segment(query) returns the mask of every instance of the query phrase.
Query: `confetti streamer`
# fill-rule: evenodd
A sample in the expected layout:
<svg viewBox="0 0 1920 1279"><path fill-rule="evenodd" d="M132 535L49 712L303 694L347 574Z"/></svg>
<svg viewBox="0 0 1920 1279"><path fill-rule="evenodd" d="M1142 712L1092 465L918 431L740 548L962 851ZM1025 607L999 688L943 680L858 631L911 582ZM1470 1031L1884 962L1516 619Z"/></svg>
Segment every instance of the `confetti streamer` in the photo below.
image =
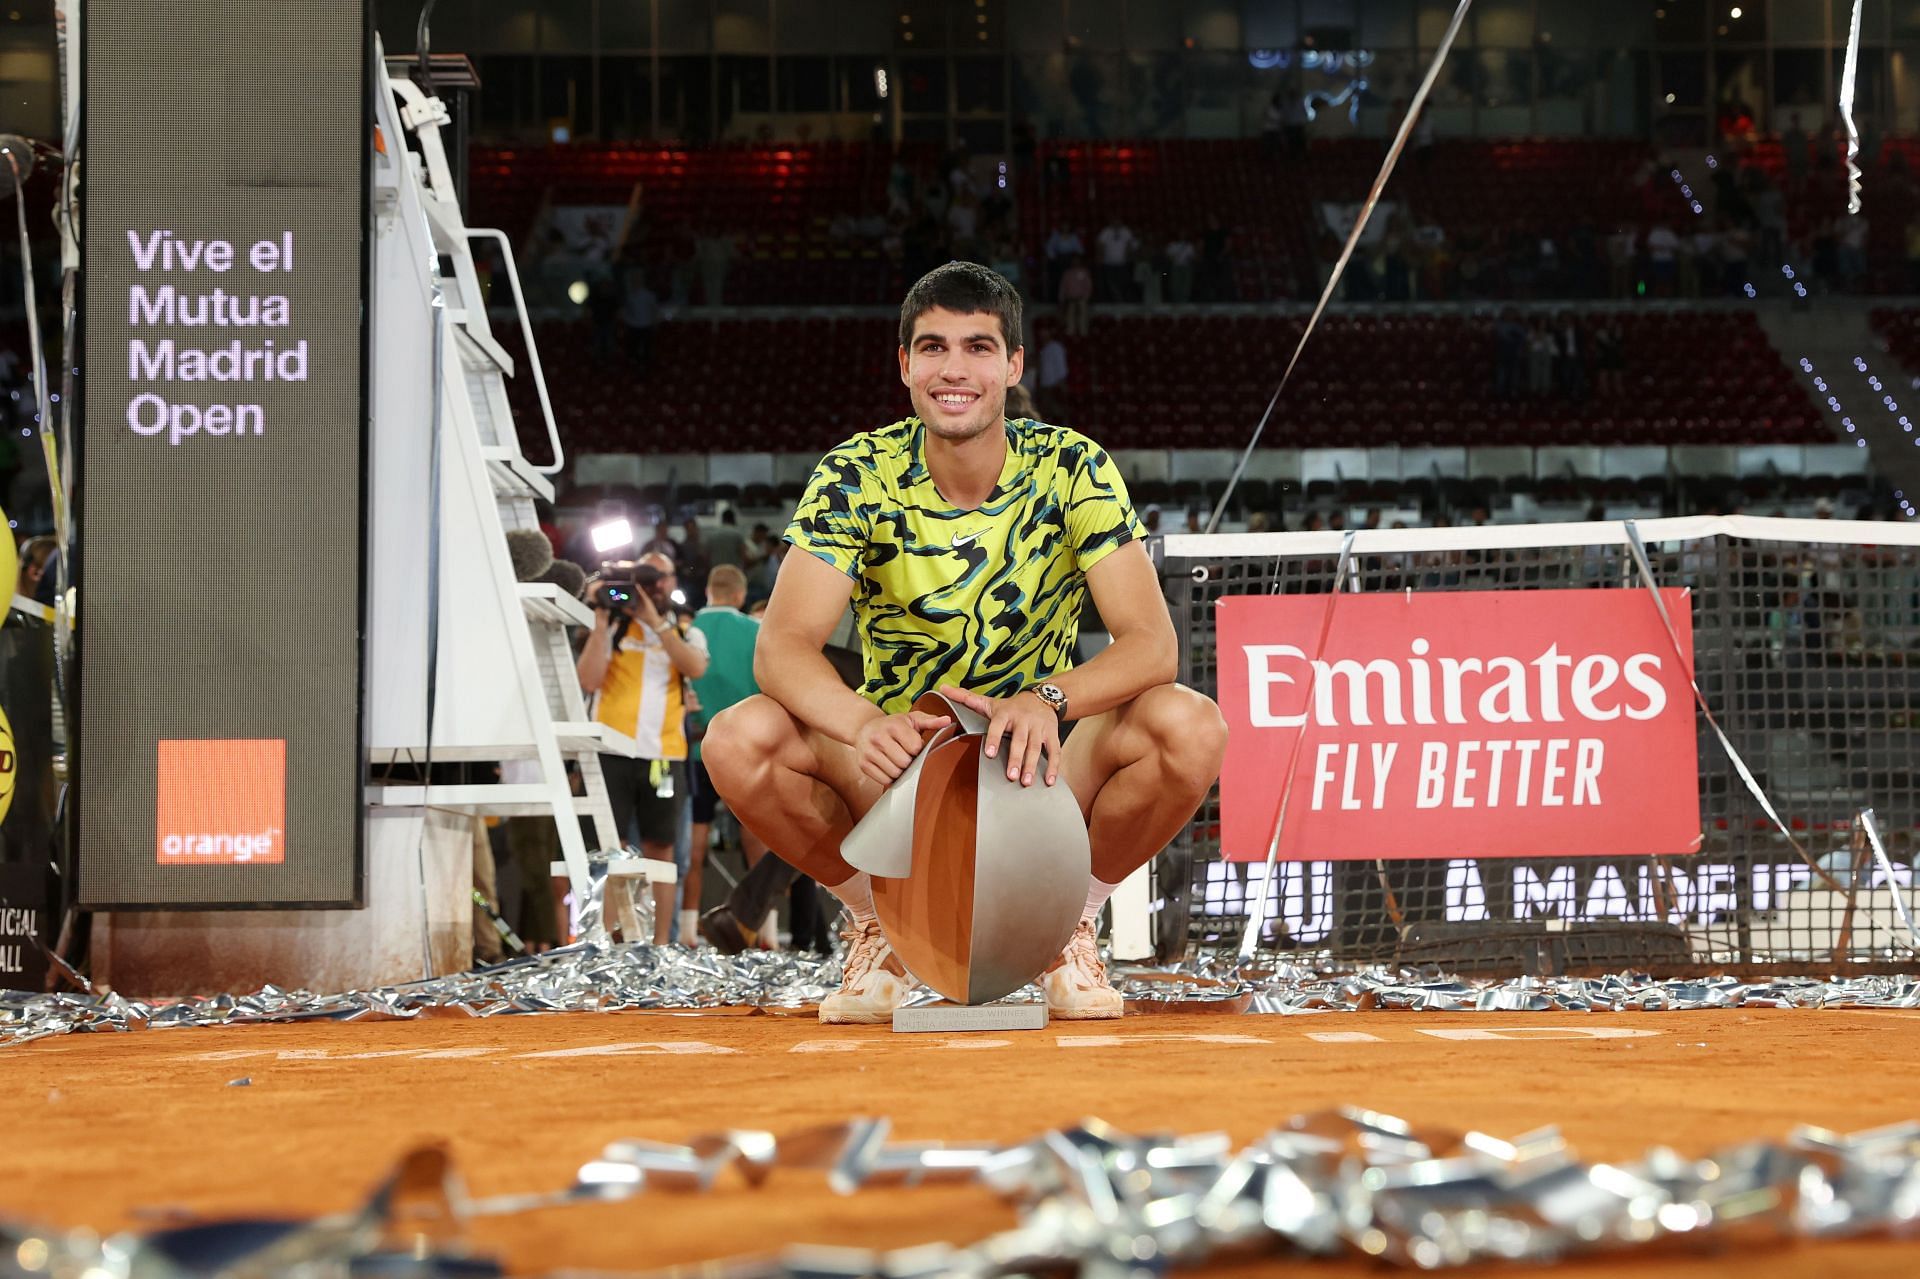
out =
<svg viewBox="0 0 1920 1279"><path fill-rule="evenodd" d="M1848 178L1848 213L1856 216L1861 210L1861 170L1856 160L1860 151L1858 131L1853 114L1856 89L1863 0L1854 0L1839 96L1839 111L1847 133L1846 167Z"/></svg>

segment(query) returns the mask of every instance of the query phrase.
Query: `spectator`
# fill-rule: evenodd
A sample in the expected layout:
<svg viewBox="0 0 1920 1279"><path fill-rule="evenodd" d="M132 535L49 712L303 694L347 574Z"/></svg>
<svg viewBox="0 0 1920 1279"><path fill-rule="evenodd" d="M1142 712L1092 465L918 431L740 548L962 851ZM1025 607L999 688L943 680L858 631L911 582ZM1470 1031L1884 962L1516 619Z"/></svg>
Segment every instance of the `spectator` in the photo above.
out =
<svg viewBox="0 0 1920 1279"><path fill-rule="evenodd" d="M956 150L949 161L948 186L956 200L964 193L978 198L979 192L970 170L968 158L964 150Z"/></svg>
<svg viewBox="0 0 1920 1279"><path fill-rule="evenodd" d="M772 544L770 529L764 522L756 522L751 531L746 545L743 549L745 558L744 567L750 571L765 561L770 553Z"/></svg>
<svg viewBox="0 0 1920 1279"><path fill-rule="evenodd" d="M677 575L688 584L685 592L689 608L697 611L705 604L704 585L712 565L697 516L691 509L682 513L682 536L673 551Z"/></svg>
<svg viewBox="0 0 1920 1279"><path fill-rule="evenodd" d="M1527 339L1527 385L1529 394L1537 398L1548 396L1553 388L1553 375L1556 352L1555 340L1544 319L1536 316L1529 323Z"/></svg>
<svg viewBox="0 0 1920 1279"><path fill-rule="evenodd" d="M1595 355L1597 389L1601 398L1616 400L1624 397L1624 372L1625 366L1623 336L1616 316L1609 314L1603 320L1592 336Z"/></svg>
<svg viewBox="0 0 1920 1279"><path fill-rule="evenodd" d="M37 599L41 584L57 545L56 539L52 536L42 535L31 538L22 545L18 559L18 568L15 595L29 599Z"/></svg>
<svg viewBox="0 0 1920 1279"><path fill-rule="evenodd" d="M1046 277L1046 298L1050 301L1059 301L1059 290L1062 278L1073 262L1085 254L1085 246L1076 230L1066 227L1056 227L1049 236L1044 246Z"/></svg>
<svg viewBox="0 0 1920 1279"><path fill-rule="evenodd" d="M1719 272L1723 291L1735 295L1743 290L1749 279L1749 255L1750 237L1745 228L1733 223L1724 223L1719 232Z"/></svg>
<svg viewBox="0 0 1920 1279"><path fill-rule="evenodd" d="M1264 110L1260 137L1263 150L1269 160L1279 160L1283 147L1282 131L1285 114L1286 87L1275 88Z"/></svg>
<svg viewBox="0 0 1920 1279"><path fill-rule="evenodd" d="M702 904L703 872L718 797L700 759L700 739L713 716L759 691L752 668L759 623L742 612L747 590L746 575L735 565L716 565L707 576L705 593L709 603L695 614L692 625L704 636L709 658L705 673L693 681L700 707L691 750L691 853L680 901L680 936L691 946ZM742 826L742 850L749 868L767 854L766 845Z"/></svg>
<svg viewBox="0 0 1920 1279"><path fill-rule="evenodd" d="M1756 167L1752 172L1749 200L1758 234L1757 249L1761 266L1765 268L1777 267L1784 259L1788 225L1787 209L1784 192Z"/></svg>
<svg viewBox="0 0 1920 1279"><path fill-rule="evenodd" d="M972 260L978 252L976 237L978 226L978 199L969 187L957 191L947 210L946 223L951 253L956 258Z"/></svg>
<svg viewBox="0 0 1920 1279"><path fill-rule="evenodd" d="M936 224L944 224L951 201L951 191L941 179L935 177L927 182L922 193L922 208L924 215Z"/></svg>
<svg viewBox="0 0 1920 1279"><path fill-rule="evenodd" d="M908 215L911 211L914 181L911 173L902 159L896 158L890 167L887 185L889 217Z"/></svg>
<svg viewBox="0 0 1920 1279"><path fill-rule="evenodd" d="M1049 421L1058 423L1063 415L1069 380L1068 352L1057 333L1050 328L1044 332L1044 340L1039 353L1038 391L1035 397L1037 403L1048 416Z"/></svg>
<svg viewBox="0 0 1920 1279"><path fill-rule="evenodd" d="M789 545L783 540L770 540L767 546L767 553L748 573L749 598L765 598L770 596Z"/></svg>
<svg viewBox="0 0 1920 1279"><path fill-rule="evenodd" d="M1186 232L1181 232L1167 244L1165 252L1168 268L1168 288L1171 301L1177 305L1184 305L1192 301L1195 281L1195 266L1199 252Z"/></svg>
<svg viewBox="0 0 1920 1279"><path fill-rule="evenodd" d="M1100 285L1102 301L1110 303L1131 301L1132 260L1140 244L1133 231L1117 216L1097 234L1096 241L1101 273Z"/></svg>
<svg viewBox="0 0 1920 1279"><path fill-rule="evenodd" d="M1148 307L1159 307L1163 302L1164 269L1156 254L1143 250L1138 256L1133 268L1133 283L1137 300Z"/></svg>
<svg viewBox="0 0 1920 1279"><path fill-rule="evenodd" d="M1026 384L1022 382L1007 389L1005 415L1009 420L1030 419L1038 417L1038 412L1033 397Z"/></svg>
<svg viewBox="0 0 1920 1279"><path fill-rule="evenodd" d="M1622 224L1607 239L1607 256L1609 268L1610 296L1624 299L1633 293L1635 282L1634 268L1638 245L1638 232L1633 226Z"/></svg>
<svg viewBox="0 0 1920 1279"><path fill-rule="evenodd" d="M620 317L625 330L627 355L641 376L646 376L652 365L655 331L660 320L658 298L650 286L644 266L636 262L627 269L625 297L621 306Z"/></svg>
<svg viewBox="0 0 1920 1279"><path fill-rule="evenodd" d="M745 539L738 528L736 512L731 507L721 510L718 526L706 536L706 547L708 558L712 567L730 566L744 570L747 565Z"/></svg>
<svg viewBox="0 0 1920 1279"><path fill-rule="evenodd" d="M1061 277L1059 284L1059 298L1065 331L1071 336L1086 336L1088 332L1090 299L1093 293L1093 279L1084 259L1077 256Z"/></svg>
<svg viewBox="0 0 1920 1279"><path fill-rule="evenodd" d="M1555 346L1555 380L1560 394L1576 404L1584 400L1586 393L1585 350L1585 336L1577 320L1570 313L1562 313L1557 319L1552 330Z"/></svg>
<svg viewBox="0 0 1920 1279"><path fill-rule="evenodd" d="M1284 141L1286 157L1291 161L1304 161L1307 154L1307 134L1310 121L1307 97L1296 82L1281 92L1281 133Z"/></svg>
<svg viewBox="0 0 1920 1279"><path fill-rule="evenodd" d="M689 792L685 714L688 682L705 674L708 664L705 635L676 614L670 598L677 584L672 559L652 553L639 562L659 574L655 581L632 592L632 602L616 611L596 605L594 625L575 667L582 690L591 695L590 711L596 720L633 739L639 757L604 753L600 759L615 820L623 838L637 843L645 858L673 861L680 816ZM666 944L674 921L675 885L655 885L655 944Z"/></svg>
<svg viewBox="0 0 1920 1279"><path fill-rule="evenodd" d="M1841 287L1849 291L1857 291L1863 285L1867 267L1866 254L1869 226L1865 212L1857 214L1842 214L1837 216L1838 272Z"/></svg>
<svg viewBox="0 0 1920 1279"><path fill-rule="evenodd" d="M1677 261L1680 243L1679 236L1670 225L1663 221L1657 223L1648 231L1646 245L1653 291L1658 297L1669 297L1673 295L1677 276Z"/></svg>
<svg viewBox="0 0 1920 1279"><path fill-rule="evenodd" d="M1027 290L1024 280L1024 266L1019 250L1010 238L1003 236L996 241L990 256L989 267L1008 280L1023 297L1024 303Z"/></svg>

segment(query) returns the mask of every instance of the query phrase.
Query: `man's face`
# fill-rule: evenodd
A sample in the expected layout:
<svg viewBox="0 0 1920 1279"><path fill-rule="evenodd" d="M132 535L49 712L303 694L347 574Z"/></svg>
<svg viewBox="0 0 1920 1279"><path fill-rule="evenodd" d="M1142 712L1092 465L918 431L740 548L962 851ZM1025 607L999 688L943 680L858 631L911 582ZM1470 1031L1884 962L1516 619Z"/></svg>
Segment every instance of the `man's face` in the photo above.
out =
<svg viewBox="0 0 1920 1279"><path fill-rule="evenodd" d="M956 443L971 439L1003 423L1006 389L1021 379L1024 355L1023 348L1008 349L998 318L988 313L960 313L937 308L922 314L915 323L911 345L899 352L901 376L910 391L914 411L934 435Z"/></svg>
<svg viewBox="0 0 1920 1279"><path fill-rule="evenodd" d="M651 554L642 558L641 563L661 571L661 576L648 590L656 601L668 600L677 588L677 578L672 560L662 554Z"/></svg>

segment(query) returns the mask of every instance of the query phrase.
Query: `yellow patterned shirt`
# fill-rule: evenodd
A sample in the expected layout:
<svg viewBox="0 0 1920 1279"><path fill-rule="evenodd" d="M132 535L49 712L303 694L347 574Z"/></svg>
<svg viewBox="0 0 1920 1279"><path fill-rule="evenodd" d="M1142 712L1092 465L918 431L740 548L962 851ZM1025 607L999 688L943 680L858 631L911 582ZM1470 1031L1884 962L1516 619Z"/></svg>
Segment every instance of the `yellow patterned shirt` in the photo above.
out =
<svg viewBox="0 0 1920 1279"><path fill-rule="evenodd" d="M942 497L923 463L924 424L912 417L854 437L832 450L817 465L785 538L854 579L853 605L864 656L864 695L890 713L906 710L919 695L949 683L989 696L1007 696L1070 667L1086 590L1084 573L1107 554L1144 534L1117 469L1105 451L1076 431L1028 419L1008 420L1008 456L994 489L979 510L958 510Z"/></svg>

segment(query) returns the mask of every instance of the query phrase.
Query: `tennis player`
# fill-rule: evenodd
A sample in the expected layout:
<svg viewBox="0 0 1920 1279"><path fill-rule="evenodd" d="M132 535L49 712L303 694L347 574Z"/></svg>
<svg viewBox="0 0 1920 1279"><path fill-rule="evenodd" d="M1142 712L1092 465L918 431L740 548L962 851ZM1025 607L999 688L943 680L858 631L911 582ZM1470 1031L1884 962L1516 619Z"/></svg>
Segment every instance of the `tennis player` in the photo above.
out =
<svg viewBox="0 0 1920 1279"><path fill-rule="evenodd" d="M1115 885L1157 853L1189 819L1219 773L1227 729L1213 701L1175 682L1176 638L1137 518L1112 458L1077 431L1004 414L1007 391L1022 378L1021 299L1005 278L979 265L958 261L932 271L911 288L901 308L898 363L916 415L848 439L820 461L784 537L802 553L785 557L761 630L754 667L762 692L715 717L702 750L713 784L742 824L844 902L851 917L842 986L820 1008L823 1023L885 1023L913 987L879 927L869 880L840 857L840 840L946 720L910 710L918 696L935 689L988 718L985 754L1022 785L1069 786L1088 821L1093 862L1084 915L1068 947L1042 981L1051 1016L1068 1019L1118 1018L1124 1007L1099 957L1093 925ZM848 690L821 651L851 599L864 655L864 687ZM1089 591L1113 643L1082 666L1072 666L1079 618Z"/></svg>

